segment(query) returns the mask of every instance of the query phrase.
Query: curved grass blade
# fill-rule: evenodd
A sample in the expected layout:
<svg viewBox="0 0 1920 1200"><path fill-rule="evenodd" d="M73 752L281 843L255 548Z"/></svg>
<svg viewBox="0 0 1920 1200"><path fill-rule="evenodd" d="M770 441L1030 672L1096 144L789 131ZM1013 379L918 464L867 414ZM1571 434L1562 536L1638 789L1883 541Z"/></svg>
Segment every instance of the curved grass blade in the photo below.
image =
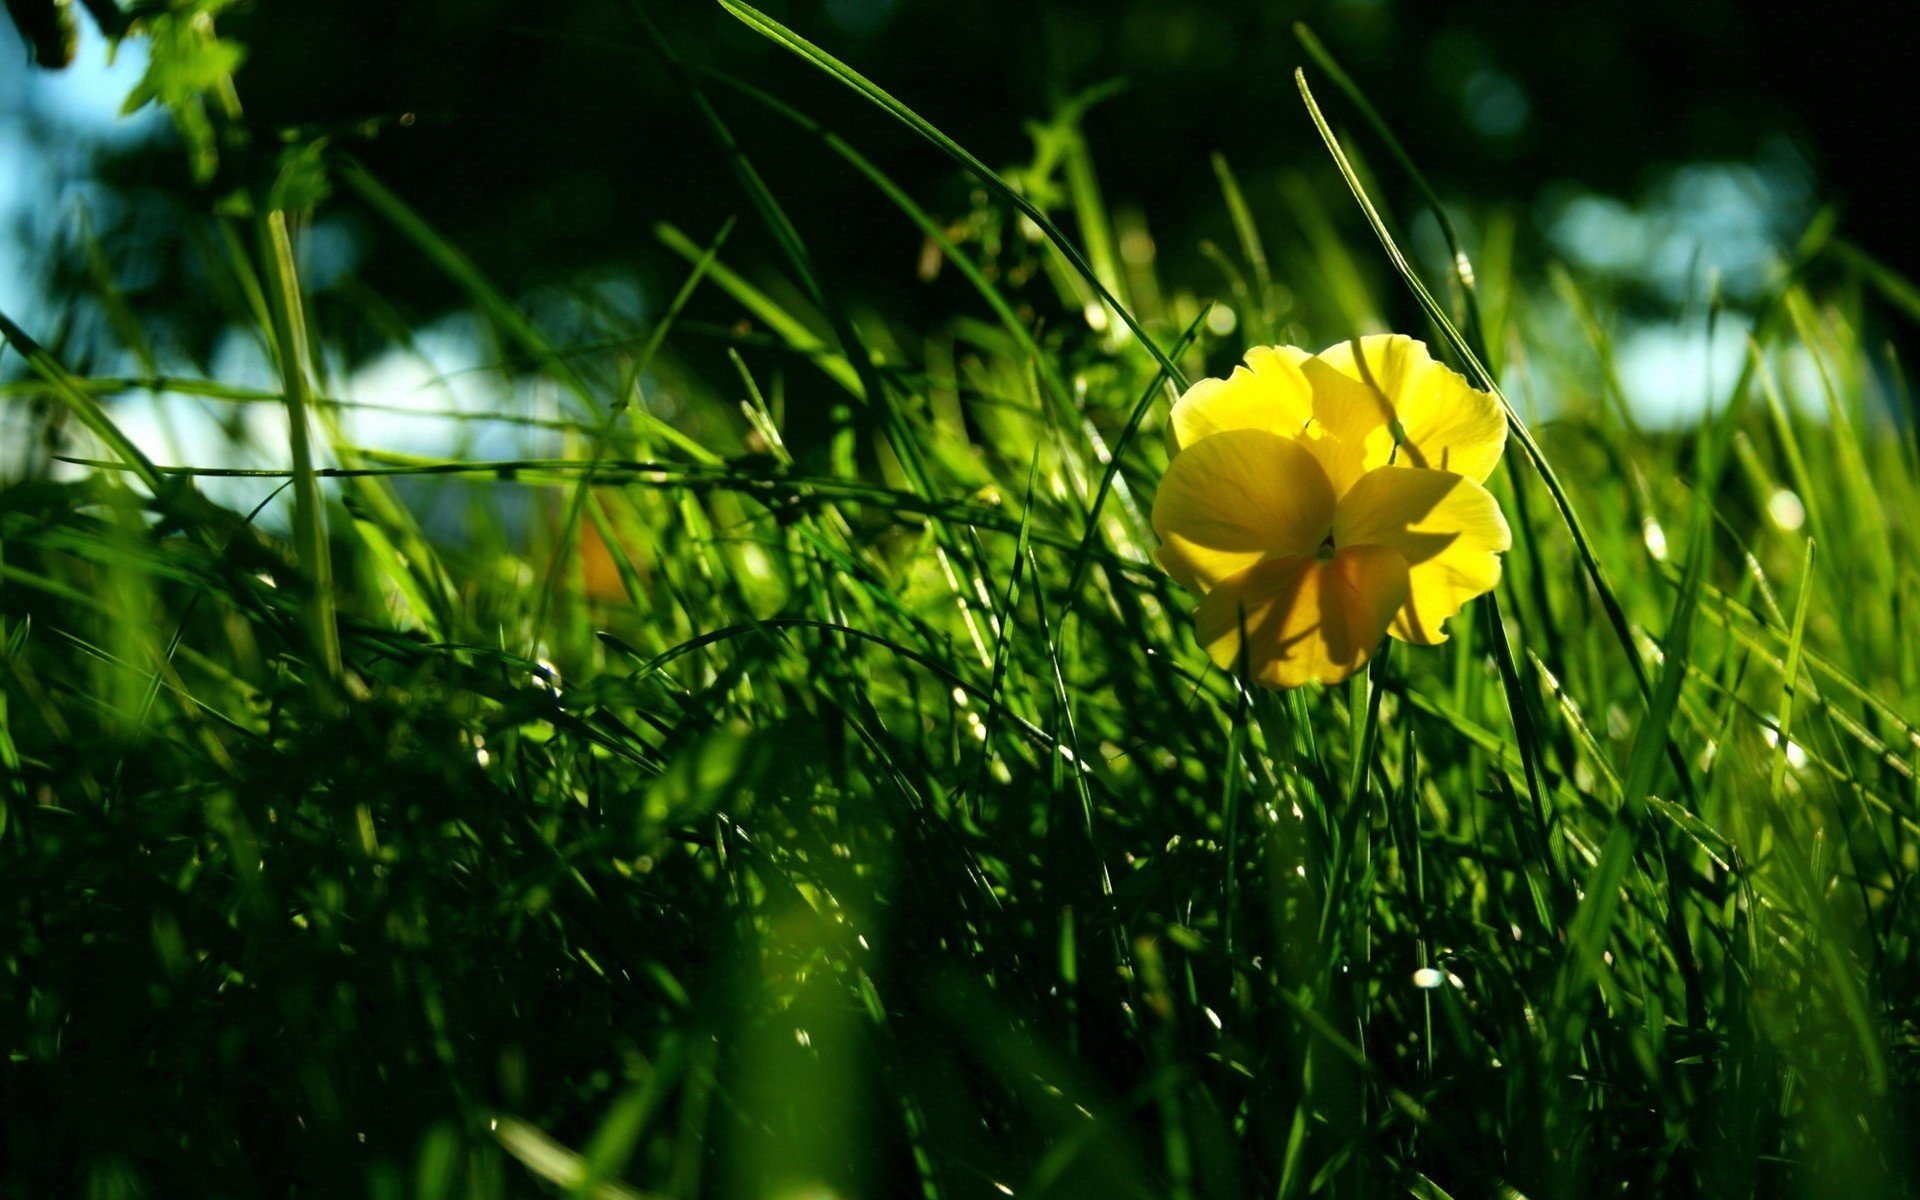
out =
<svg viewBox="0 0 1920 1200"><path fill-rule="evenodd" d="M319 488L312 451L309 409L311 354L294 254L284 213L276 210L267 214L262 225L262 257L269 288L275 346L287 410L295 508L294 529L302 569L306 572L311 592L306 601L306 619L314 646L329 677L337 678L342 672L341 650L336 622L331 547L326 528L325 502Z"/></svg>
<svg viewBox="0 0 1920 1200"><path fill-rule="evenodd" d="M1419 305L1447 339L1450 346L1486 390L1499 401L1507 417L1508 425L1547 487L1572 538L1576 550L1644 696L1652 701L1653 687L1632 636L1624 608L1600 564L1589 535L1574 509L1568 494L1527 425L1508 400L1498 382L1425 285L1401 251L1360 180L1340 142L1318 106L1302 70L1296 70L1296 81L1315 126L1394 266L1414 294Z"/></svg>
<svg viewBox="0 0 1920 1200"><path fill-rule="evenodd" d="M52 355L8 317L0 311L0 344L12 345L75 416L153 492L159 492L163 486L161 473L147 456L113 422L95 396Z"/></svg>
<svg viewBox="0 0 1920 1200"><path fill-rule="evenodd" d="M741 0L719 0L723 8L756 32L807 61L876 104L953 159L1030 220L1053 242L1074 267L1112 308L1179 387L1187 386L1187 378L1100 278L1093 265L1040 208L1007 183L987 165L897 99L831 55Z"/></svg>

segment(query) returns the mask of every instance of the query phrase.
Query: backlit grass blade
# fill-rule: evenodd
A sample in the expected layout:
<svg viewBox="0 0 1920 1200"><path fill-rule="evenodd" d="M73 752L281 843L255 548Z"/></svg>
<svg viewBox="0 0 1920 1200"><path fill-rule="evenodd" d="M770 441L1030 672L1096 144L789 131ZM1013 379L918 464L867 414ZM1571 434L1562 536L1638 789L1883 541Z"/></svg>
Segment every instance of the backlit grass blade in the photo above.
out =
<svg viewBox="0 0 1920 1200"><path fill-rule="evenodd" d="M65 406L154 493L162 489L161 476L149 458L115 424L89 389L4 313L0 311L0 342L13 347L48 385Z"/></svg>
<svg viewBox="0 0 1920 1200"><path fill-rule="evenodd" d="M1574 542L1574 546L1641 689L1651 699L1652 689L1624 611L1563 485L1523 420L1508 401L1498 383L1425 286L1395 242L1352 167L1345 150L1320 111L1302 71L1296 71L1296 81L1318 131L1396 269L1413 292L1422 309L1446 337L1452 349L1472 371L1480 386L1498 399L1507 415L1509 427L1546 485Z"/></svg>
<svg viewBox="0 0 1920 1200"><path fill-rule="evenodd" d="M311 419L309 413L311 351L295 259L284 213L273 211L263 219L261 240L263 271L268 281L278 365L286 401L295 506L294 525L302 569L306 572L311 589L307 615L310 636L328 677L338 677L342 668L340 641L336 624L333 570L324 499L319 489L311 443Z"/></svg>
<svg viewBox="0 0 1920 1200"><path fill-rule="evenodd" d="M1257 344L1271 341L1275 335L1272 328L1273 278L1263 242L1238 180L1224 155L1216 153L1212 157L1212 165L1233 223L1242 254L1252 272L1254 311L1248 315L1253 322L1248 329L1248 341ZM1177 348L1171 357L1178 359L1181 353Z"/></svg>
<svg viewBox="0 0 1920 1200"><path fill-rule="evenodd" d="M597 1200L653 1200L645 1194L615 1182L593 1180L587 1165L579 1155L559 1143L533 1125L512 1117L501 1117L491 1122L494 1134L502 1146L530 1172L551 1184L570 1191L584 1187Z"/></svg>
<svg viewBox="0 0 1920 1200"><path fill-rule="evenodd" d="M1486 342L1487 332L1479 308L1477 282L1471 261L1456 230L1449 210L1371 101L1304 22L1295 22L1295 35L1310 56L1348 97L1422 196L1437 222L1450 255L1449 266L1457 279L1465 308L1467 329L1484 359L1491 361Z"/></svg>

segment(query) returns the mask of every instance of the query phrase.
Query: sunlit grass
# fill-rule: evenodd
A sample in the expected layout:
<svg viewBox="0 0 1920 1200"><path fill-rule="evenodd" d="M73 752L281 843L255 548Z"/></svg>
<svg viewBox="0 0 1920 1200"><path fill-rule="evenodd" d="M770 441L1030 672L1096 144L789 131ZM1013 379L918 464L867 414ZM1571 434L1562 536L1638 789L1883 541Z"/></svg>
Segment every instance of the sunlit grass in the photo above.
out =
<svg viewBox="0 0 1920 1200"><path fill-rule="evenodd" d="M0 494L3 1142L0 1177L21 1194L233 1194L1067 1197L1906 1194L1913 1073L1920 662L1914 639L1916 446L1901 365L1882 339L1919 294L1817 218L1748 303L1702 288L1699 321L1752 328L1738 371L1695 381L1709 415L1690 430L1641 429L1617 369L1618 306L1576 271L1516 259L1510 219L1448 211L1317 42L1310 106L1340 173L1283 182L1294 225L1266 229L1222 159L1218 286L1197 291L1160 277L1146 215L1114 215L1071 105L1037 133L1035 162L996 174L894 97L743 3L726 7L949 155L985 192L971 212L933 212L857 145L748 83L690 69L685 82L722 145L731 104L772 106L821 143L818 181L767 181L739 148L740 212L778 261L736 258L734 228L657 231L683 272L643 321L589 298L561 340L358 163L332 156L333 200L393 225L468 297L478 364L514 411L449 410L448 424L539 433L515 456L425 455L354 441L355 416L408 399L352 397L325 331L393 324L371 298L308 295L295 249L305 209L203 217L215 297L275 367L277 383L173 377L129 345L142 373L80 374L8 321L8 482ZM1516 532L1500 587L1456 618L1444 647L1394 647L1348 685L1281 693L1243 687L1194 644L1188 597L1152 565L1151 508L1173 395L1268 339L1325 344L1396 321L1512 406L1507 466L1489 481ZM778 200L790 186L879 187L958 299L942 320L907 324L837 292ZM117 404L157 393L230 412L289 411L310 431L261 468L170 461L123 432ZM1421 259L1371 178L1394 170L1430 203L1443 252ZM256 483L260 515L207 500L213 477ZM105 273L95 303L140 323Z"/></svg>

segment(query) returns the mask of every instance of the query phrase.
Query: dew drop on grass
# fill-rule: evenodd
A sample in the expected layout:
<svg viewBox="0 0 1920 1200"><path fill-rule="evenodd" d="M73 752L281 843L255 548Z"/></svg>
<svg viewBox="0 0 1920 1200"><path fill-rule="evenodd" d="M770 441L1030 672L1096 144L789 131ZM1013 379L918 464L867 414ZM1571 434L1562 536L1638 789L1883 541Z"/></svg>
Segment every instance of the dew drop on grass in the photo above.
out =
<svg viewBox="0 0 1920 1200"><path fill-rule="evenodd" d="M1651 517L1647 517L1644 522L1643 537L1648 552L1656 561L1665 561L1668 556L1668 543L1663 527Z"/></svg>
<svg viewBox="0 0 1920 1200"><path fill-rule="evenodd" d="M1445 981L1445 975L1439 970L1429 967L1424 967L1416 970L1413 974L1413 982L1416 987L1425 990L1432 990L1440 987Z"/></svg>
<svg viewBox="0 0 1920 1200"><path fill-rule="evenodd" d="M1802 767L1807 763L1807 753L1801 745L1789 738L1786 748L1785 755L1788 765L1796 770ZM1769 747L1778 747L1780 738L1777 726L1772 723L1762 726L1761 735Z"/></svg>
<svg viewBox="0 0 1920 1200"><path fill-rule="evenodd" d="M1797 531L1804 525L1806 518L1805 506L1796 493L1789 489L1779 488L1774 491L1767 501L1767 512L1772 521L1783 530L1789 532Z"/></svg>

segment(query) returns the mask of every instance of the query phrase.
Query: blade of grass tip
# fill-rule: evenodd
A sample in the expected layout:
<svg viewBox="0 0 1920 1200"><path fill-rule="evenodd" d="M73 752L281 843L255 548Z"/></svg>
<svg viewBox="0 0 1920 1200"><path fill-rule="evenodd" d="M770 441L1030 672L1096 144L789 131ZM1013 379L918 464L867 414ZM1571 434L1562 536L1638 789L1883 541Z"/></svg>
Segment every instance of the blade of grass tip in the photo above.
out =
<svg viewBox="0 0 1920 1200"><path fill-rule="evenodd" d="M723 8L756 32L807 61L877 105L954 160L1038 227L1110 306L1179 387L1186 387L1186 377L1103 282L1088 259L1058 228L1045 213L972 154L897 99L842 62L741 0L719 0Z"/></svg>
<svg viewBox="0 0 1920 1200"><path fill-rule="evenodd" d="M1215 152L1211 161L1239 241L1242 253L1249 265L1253 275L1256 324L1249 331L1250 341L1263 342L1273 338L1272 318L1273 280L1263 243L1243 192L1225 155ZM1176 348L1172 356L1178 360L1181 352Z"/></svg>
<svg viewBox="0 0 1920 1200"><path fill-rule="evenodd" d="M1774 435L1778 443L1793 488L1803 503L1807 524L1813 538L1831 547L1835 544L1827 521L1824 501L1818 489L1771 368L1766 362L1757 344L1749 341L1749 360L1755 364L1755 376L1759 384Z"/></svg>
<svg viewBox="0 0 1920 1200"><path fill-rule="evenodd" d="M335 618L331 555L326 526L324 500L319 488L311 447L309 371L310 353L294 255L283 211L269 211L262 224L262 259L267 277L279 368L287 406L295 501L294 528L301 564L312 590L307 600L306 618L313 645L329 678L338 678L343 668Z"/></svg>
<svg viewBox="0 0 1920 1200"><path fill-rule="evenodd" d="M217 221L219 257L214 257L211 247L205 257L209 275L218 278L221 273L213 268L217 265L231 273L233 283L240 293L238 304L226 296L229 319L242 326L250 319L252 329L259 331L263 348L273 326L272 318L265 291L251 258L246 239L238 227L238 218L220 217Z"/></svg>
<svg viewBox="0 0 1920 1200"><path fill-rule="evenodd" d="M1920 323L1920 289L1902 275L1849 241L1843 239L1833 242L1833 250L1841 262L1872 285L1885 299L1911 320Z"/></svg>
<svg viewBox="0 0 1920 1200"><path fill-rule="evenodd" d="M1492 361L1486 352L1486 332L1478 305L1477 282L1470 258L1466 254L1450 215L1435 190L1370 100L1304 22L1295 22L1296 37L1312 58L1354 105L1422 196L1436 218L1449 251L1451 268L1460 285L1469 328L1484 359Z"/></svg>
<svg viewBox="0 0 1920 1200"><path fill-rule="evenodd" d="M1494 377L1421 280L1392 237L1384 221L1354 171L1346 153L1317 104L1302 70L1296 70L1296 81L1311 118L1391 261L1428 317L1438 326L1456 354L1505 411L1509 427L1548 488L1573 540L1577 554L1592 583L1643 695L1650 700L1654 689L1632 635L1630 623L1561 482L1544 453Z"/></svg>
<svg viewBox="0 0 1920 1200"><path fill-rule="evenodd" d="M162 474L151 461L113 422L99 402L81 382L4 313L0 311L0 342L13 347L81 422L156 495L163 489Z"/></svg>
<svg viewBox="0 0 1920 1200"><path fill-rule="evenodd" d="M538 648L542 636L552 594L576 540L585 506L600 464L620 418L629 406L628 395L616 397L594 434L588 464L572 488L560 533L535 600L535 608L528 636L529 645ZM628 376L637 391L641 381L671 327L716 260L735 223L729 217L700 256L641 347Z"/></svg>
<svg viewBox="0 0 1920 1200"><path fill-rule="evenodd" d="M846 312L824 286L815 269L811 255L788 216L706 96L697 79L653 23L640 0L627 0L626 6L662 58L677 73L711 132L726 152L731 169L773 235L817 308L826 315L847 361L857 376L860 395L878 418L885 440L915 493L930 500L936 493L919 439L876 368L875 361ZM943 523L933 529L940 546L940 561L964 610L971 604L959 577L963 567L981 606L991 609L991 599L977 561Z"/></svg>
<svg viewBox="0 0 1920 1200"><path fill-rule="evenodd" d="M1130 303L1133 298L1127 295L1116 249L1111 217L1101 192L1091 153L1083 134L1079 114L1062 126L1064 137L1063 167L1077 225L1086 244L1087 257L1108 292Z"/></svg>

